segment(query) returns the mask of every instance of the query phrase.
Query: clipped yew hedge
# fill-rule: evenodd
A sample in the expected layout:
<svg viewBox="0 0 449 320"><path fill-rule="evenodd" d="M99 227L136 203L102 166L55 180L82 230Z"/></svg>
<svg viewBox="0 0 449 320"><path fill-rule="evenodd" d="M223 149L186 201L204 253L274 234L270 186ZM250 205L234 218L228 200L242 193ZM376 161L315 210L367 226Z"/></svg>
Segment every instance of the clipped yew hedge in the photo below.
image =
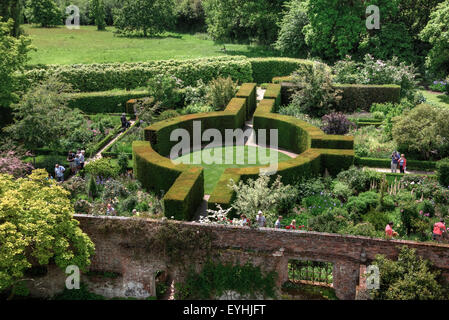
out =
<svg viewBox="0 0 449 320"><path fill-rule="evenodd" d="M112 91L81 93L71 93L66 95L69 97L68 106L72 108L77 108L86 113L92 114L97 113L121 113L126 112L126 102L131 99L136 98L140 98L148 96L148 93L144 91L120 91L114 90Z"/></svg>
<svg viewBox="0 0 449 320"><path fill-rule="evenodd" d="M73 88L82 92L105 91L116 89L133 89L146 86L148 79L160 74L166 74L175 76L183 81L186 86L190 85L194 86L198 80L202 79L206 83L211 80L218 77L229 77L241 83L252 81L252 66L249 60L243 56L236 56L230 57L227 56L223 57L217 57L183 60L169 60L127 63L82 64L70 65L42 65L31 67L24 73L29 86L33 85L37 81L43 80L51 76L56 76L64 82L71 84Z"/></svg>
<svg viewBox="0 0 449 320"><path fill-rule="evenodd" d="M204 194L204 177L203 168L199 167L193 167L184 171L176 180L173 185L165 195L163 199L165 215L170 218L172 217L177 220L193 220L195 212L203 200Z"/></svg>
<svg viewBox="0 0 449 320"><path fill-rule="evenodd" d="M280 104L281 106L281 85L279 84L269 84L264 94L264 99L272 99L275 101L274 110L278 111Z"/></svg>
<svg viewBox="0 0 449 320"><path fill-rule="evenodd" d="M242 98L246 99L247 104L246 113L246 120L249 120L256 109L257 105L257 84L255 83L244 83L239 89L239 90L236 94L237 99L238 98Z"/></svg>
<svg viewBox="0 0 449 320"><path fill-rule="evenodd" d="M284 76L289 76L295 71L302 67L306 66L311 66L315 62L308 60L289 58L273 58L253 58L249 59L252 67L252 71L253 81L259 84L263 83L267 83L271 82L273 77Z"/></svg>

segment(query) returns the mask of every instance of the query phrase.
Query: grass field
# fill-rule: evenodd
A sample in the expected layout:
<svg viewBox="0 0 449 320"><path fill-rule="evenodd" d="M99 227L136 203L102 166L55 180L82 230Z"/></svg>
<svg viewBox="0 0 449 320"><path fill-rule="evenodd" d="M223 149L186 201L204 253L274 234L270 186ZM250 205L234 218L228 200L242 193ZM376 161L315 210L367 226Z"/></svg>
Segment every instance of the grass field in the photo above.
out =
<svg viewBox="0 0 449 320"><path fill-rule="evenodd" d="M428 91L422 90L420 90L420 91L426 99L426 102L435 106L443 107L445 108L449 108L449 95L447 95L443 93L433 93Z"/></svg>
<svg viewBox="0 0 449 320"><path fill-rule="evenodd" d="M39 28L24 24L24 30L32 39L32 44L38 50L30 54L31 58L30 64L78 64L116 62L138 62L151 60L184 59L226 55L222 51L223 45L216 44L204 34L190 34L168 33L163 36L154 38L129 38L118 36L113 33L114 27L108 27L106 31L102 32L97 31L95 26L83 26L78 30L70 30L65 27L49 28ZM226 44L226 54L231 55L243 55L251 57L268 56L276 55L273 51L257 46L252 46L237 44Z"/></svg>
<svg viewBox="0 0 449 320"><path fill-rule="evenodd" d="M219 181L220 177L226 168L236 168L256 166L261 165L258 158L258 152L263 152L264 150L267 157L278 156L278 162L286 161L292 158L282 153L264 148L260 147L242 146L235 146L233 147L221 147L194 152L175 159L176 163L194 164L193 160L197 157L203 160L200 165L204 168L204 177L205 181L204 185L205 189L205 194L211 194L217 182ZM211 164L206 164L204 159L205 152L210 152L212 156L216 156L216 152L221 153L222 164L213 163ZM226 153L232 154L233 160L230 164L225 164ZM249 161L248 157L249 151L257 155L255 164L253 161ZM238 163L237 156L242 160L242 163ZM242 155L244 150L244 159L239 157Z"/></svg>

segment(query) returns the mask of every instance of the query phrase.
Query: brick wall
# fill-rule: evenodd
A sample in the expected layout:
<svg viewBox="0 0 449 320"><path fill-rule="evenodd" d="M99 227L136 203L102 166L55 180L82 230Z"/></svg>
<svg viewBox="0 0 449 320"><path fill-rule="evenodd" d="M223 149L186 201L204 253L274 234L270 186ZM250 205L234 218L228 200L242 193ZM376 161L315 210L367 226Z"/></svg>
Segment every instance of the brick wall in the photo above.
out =
<svg viewBox="0 0 449 320"><path fill-rule="evenodd" d="M275 270L278 274L277 284L279 288L288 278L288 259L296 259L329 262L334 263L334 288L339 299L354 299L359 279L360 265L367 265L378 253L394 259L398 256L400 246L405 245L416 249L418 255L430 260L436 267L441 269L445 275L449 275L449 245L408 241L373 239L364 237L300 231L279 230L267 228L253 229L246 227L203 225L191 222L164 222L153 220L138 220L120 217L96 217L76 215L76 219L80 221L80 228L90 236L96 247L96 253L92 260L91 270L97 270L117 272L122 276L104 288L97 282L93 283L92 278L86 281L95 292L110 297L114 296L135 297L142 298L155 295L155 275L158 270L167 272L176 281L182 281L189 266L184 265L180 266L170 263L167 258L160 254L152 254L151 249L152 245L145 236L154 233L166 223L173 223L181 230L192 230L198 233L207 232L213 235L211 253L222 260L243 263L249 261L267 271ZM203 262L201 257L195 260L194 268L199 271ZM61 276L55 274L44 281L61 281ZM56 288L63 288L63 284L46 286L52 288L51 293L55 294ZM136 224L137 228L129 227L130 223Z"/></svg>

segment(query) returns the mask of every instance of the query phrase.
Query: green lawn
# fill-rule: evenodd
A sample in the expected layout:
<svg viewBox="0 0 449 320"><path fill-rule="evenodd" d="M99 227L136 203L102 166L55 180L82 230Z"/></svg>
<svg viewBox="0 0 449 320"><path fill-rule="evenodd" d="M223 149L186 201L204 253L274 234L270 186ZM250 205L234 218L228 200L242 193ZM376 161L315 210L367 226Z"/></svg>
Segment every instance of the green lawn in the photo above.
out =
<svg viewBox="0 0 449 320"><path fill-rule="evenodd" d="M280 152L270 150L267 152L267 148L246 146L237 146L232 147L221 147L210 149L205 149L213 155L217 152L222 152L222 164L205 164L203 160L200 165L204 168L205 190L205 194L211 194L222 174L226 168L236 168L256 166L261 165L258 158L258 152L265 151L268 158L269 157L278 155L278 162L286 161L292 158ZM192 164L195 157L201 156L202 160L205 150L200 151L194 152L176 159L176 163L188 163ZM248 151L250 150L256 154L256 163L248 161ZM226 153L233 154L233 161L229 164L225 164ZM239 163L236 161L237 155L242 154L242 150L244 147L244 158L243 163Z"/></svg>
<svg viewBox="0 0 449 320"><path fill-rule="evenodd" d="M428 91L422 90L420 90L420 91L426 99L426 102L433 105L446 108L449 108L449 96L443 93L433 93Z"/></svg>
<svg viewBox="0 0 449 320"><path fill-rule="evenodd" d="M49 28L39 28L24 24L24 31L31 36L33 46L38 50L31 53L31 64L63 64L121 62L138 62L151 60L184 59L217 56L223 56L222 45L216 44L204 34L191 34L167 33L163 37L149 38L129 38L118 36L113 33L114 27L108 27L107 31L101 32L97 31L95 26L83 26L78 30L70 30L65 27ZM268 56L276 55L272 51L261 47L236 44L226 44L227 55L243 55L251 57Z"/></svg>

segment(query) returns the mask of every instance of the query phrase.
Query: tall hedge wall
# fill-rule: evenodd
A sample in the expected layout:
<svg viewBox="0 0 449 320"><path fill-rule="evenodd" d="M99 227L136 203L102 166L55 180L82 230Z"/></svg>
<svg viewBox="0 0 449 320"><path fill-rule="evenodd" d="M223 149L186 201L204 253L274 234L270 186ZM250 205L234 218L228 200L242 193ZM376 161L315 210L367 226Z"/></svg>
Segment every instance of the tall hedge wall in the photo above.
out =
<svg viewBox="0 0 449 320"><path fill-rule="evenodd" d="M177 220L193 220L195 212L203 200L204 194L204 177L203 168L199 167L193 167L186 170L178 177L173 185L165 195L163 199L165 215L169 218L173 217Z"/></svg>
<svg viewBox="0 0 449 320"><path fill-rule="evenodd" d="M275 104L274 106L276 112L279 108L281 104L281 88L282 88L280 84L269 84L264 94L264 99L273 99L275 100Z"/></svg>
<svg viewBox="0 0 449 320"><path fill-rule="evenodd" d="M242 98L246 99L247 105L246 120L249 120L256 109L257 105L257 84L255 83L243 83L236 95L237 98Z"/></svg>
<svg viewBox="0 0 449 320"><path fill-rule="evenodd" d="M134 98L140 98L148 96L148 93L144 91L118 91L114 90L112 91L81 93L72 93L67 95L69 98L68 106L72 108L77 108L86 113L119 113L126 112L125 106L127 101Z"/></svg>
<svg viewBox="0 0 449 320"><path fill-rule="evenodd" d="M396 85L368 85L346 84L334 84L335 89L341 90L342 99L336 109L342 112L353 112L359 109L368 111L373 103L380 103L391 102L396 103L400 101L400 86ZM299 87L292 83L292 76L286 76L284 77L275 77L272 79L273 83L281 85L282 105L286 105L290 102L293 91Z"/></svg>
<svg viewBox="0 0 449 320"><path fill-rule="evenodd" d="M218 57L184 60L170 60L154 61L135 63L83 64L63 66L63 65L36 66L31 68L25 72L25 77L28 81L28 85L32 85L36 81L42 80L52 75L59 77L63 82L70 83L73 88L82 92L102 91L106 91L114 89L132 89L146 86L147 80L158 74L166 74L175 76L183 81L185 85L196 85L196 82L201 79L205 82L209 81L220 76L226 77L230 76L235 80L241 83L252 81L252 67L250 62L246 57L240 56L226 57Z"/></svg>
<svg viewBox="0 0 449 320"><path fill-rule="evenodd" d="M252 68L253 81L259 84L263 83L267 83L271 82L273 77L282 76L286 76L290 75L295 71L301 67L306 66L310 66L315 62L308 60L297 59L289 58L249 58Z"/></svg>

